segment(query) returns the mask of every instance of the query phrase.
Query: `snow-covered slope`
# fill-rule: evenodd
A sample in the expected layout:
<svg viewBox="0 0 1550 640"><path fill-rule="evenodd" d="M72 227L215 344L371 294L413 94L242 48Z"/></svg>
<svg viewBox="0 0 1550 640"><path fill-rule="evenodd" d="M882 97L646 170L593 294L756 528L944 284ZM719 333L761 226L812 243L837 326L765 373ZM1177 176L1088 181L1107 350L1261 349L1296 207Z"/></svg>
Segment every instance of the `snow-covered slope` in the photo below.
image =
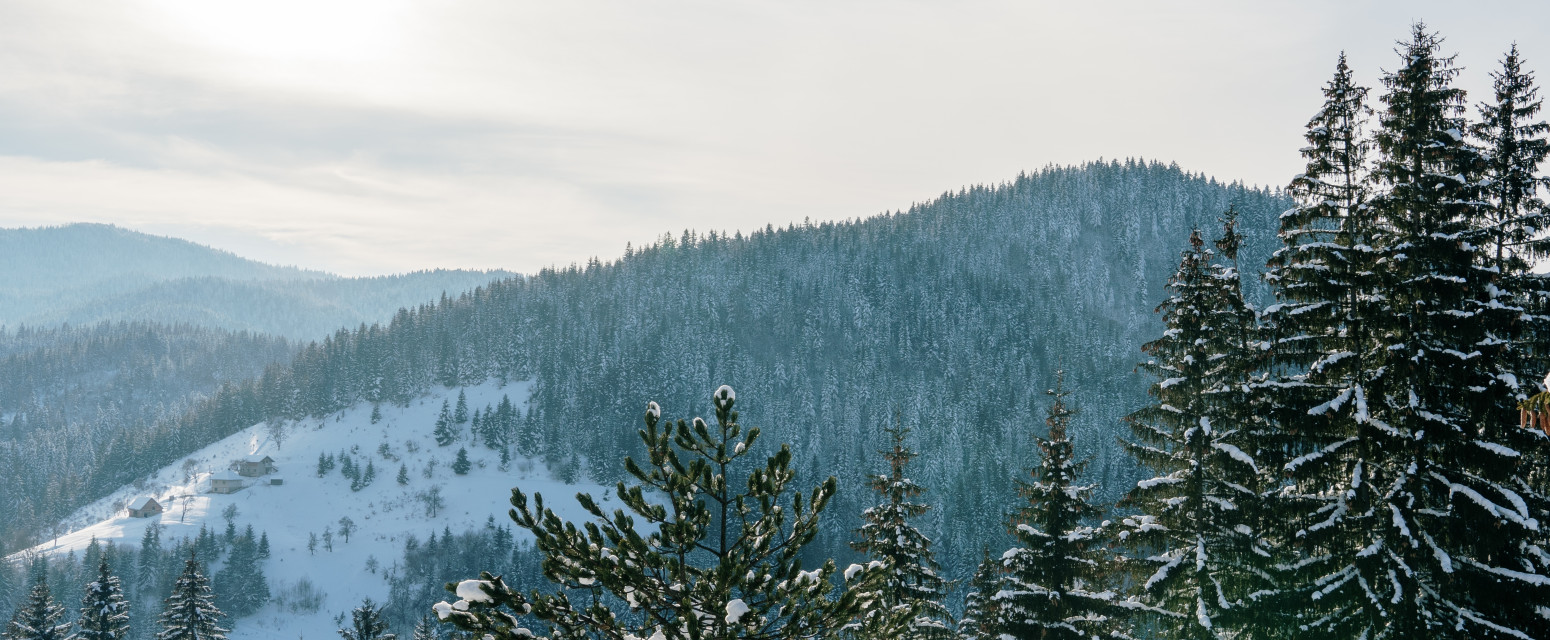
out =
<svg viewBox="0 0 1550 640"><path fill-rule="evenodd" d="M371 425L372 405L362 404L324 418L290 423L277 443L268 424L258 424L203 449L134 486L128 486L74 514L63 526L73 530L21 554L81 552L92 538L135 546L153 521L164 525L163 541L196 535L202 523L218 531L226 526L220 513L235 504L239 529L247 524L269 535L273 556L264 566L274 593L307 578L328 594L318 613L300 616L272 605L236 622L230 638L335 637L334 615L350 610L368 595L379 602L387 598L384 578L367 570L369 556L386 565L400 557L407 534L421 538L447 527L456 532L483 525L490 516L506 524L510 487L544 494L546 504L568 520L587 516L573 500L579 490L601 498L607 491L593 484L567 485L552 479L541 463L515 458L504 472L498 469L499 455L472 442L467 424L461 427L460 441L440 448L430 434L444 399L455 403L460 389L438 389L403 408L381 405L381 422ZM233 460L252 454L268 454L280 470L274 475L247 479L248 486L232 494L210 494L210 474L225 470ZM355 492L337 468L321 479L316 474L318 454L353 449L356 462L374 461L376 481ZM527 383L489 384L464 388L470 410L498 404L504 394L519 406L527 401ZM346 515L359 527L347 544L336 535L332 551L307 552L308 536L333 527ZM167 512L150 518L129 518L122 505L146 494L165 504ZM446 504L436 517L430 517L418 495L438 485ZM467 446L473 467L466 476L455 475L450 467L460 446ZM401 464L408 466L410 482L404 487L395 481ZM531 539L524 530L514 530L518 540ZM284 478L282 486L268 484L272 477ZM385 443L389 458L378 453Z"/></svg>

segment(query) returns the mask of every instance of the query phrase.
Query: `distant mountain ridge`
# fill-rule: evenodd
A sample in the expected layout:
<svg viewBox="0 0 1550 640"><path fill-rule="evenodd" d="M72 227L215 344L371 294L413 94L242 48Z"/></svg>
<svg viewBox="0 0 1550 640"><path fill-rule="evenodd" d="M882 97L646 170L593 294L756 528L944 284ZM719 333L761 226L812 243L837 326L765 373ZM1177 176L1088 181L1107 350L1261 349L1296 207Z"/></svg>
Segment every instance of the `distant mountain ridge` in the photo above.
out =
<svg viewBox="0 0 1550 640"><path fill-rule="evenodd" d="M438 300L514 274L503 271L438 270L369 278L345 278L325 272L266 264L181 239L152 235L104 224L73 224L55 227L0 229L0 326L73 324L88 325L106 321L131 321L189 325L272 334L294 340L318 339L339 329L389 320L398 309Z"/></svg>

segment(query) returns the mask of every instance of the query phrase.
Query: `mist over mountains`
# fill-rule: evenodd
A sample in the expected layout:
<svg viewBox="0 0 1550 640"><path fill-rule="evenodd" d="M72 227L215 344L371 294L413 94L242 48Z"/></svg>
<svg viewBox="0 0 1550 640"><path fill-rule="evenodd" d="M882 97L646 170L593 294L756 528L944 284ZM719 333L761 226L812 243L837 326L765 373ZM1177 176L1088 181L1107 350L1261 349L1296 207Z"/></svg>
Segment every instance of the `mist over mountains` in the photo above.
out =
<svg viewBox="0 0 1550 640"><path fill-rule="evenodd" d="M99 322L127 320L170 325L179 324L269 334L292 340L316 340L338 329L388 320L398 309L436 299L445 292L451 296L513 273L499 271L435 270L376 277L346 278L323 272L265 264L183 240L140 233L110 225L74 224L59 227L0 229L0 326L93 325Z"/></svg>

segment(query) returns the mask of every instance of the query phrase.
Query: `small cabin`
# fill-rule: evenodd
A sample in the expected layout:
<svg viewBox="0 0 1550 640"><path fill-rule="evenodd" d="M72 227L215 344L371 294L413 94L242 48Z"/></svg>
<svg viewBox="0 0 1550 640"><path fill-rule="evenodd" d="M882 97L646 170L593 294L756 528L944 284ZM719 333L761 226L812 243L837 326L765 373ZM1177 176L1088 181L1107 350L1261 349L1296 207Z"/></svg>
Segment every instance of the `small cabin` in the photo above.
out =
<svg viewBox="0 0 1550 640"><path fill-rule="evenodd" d="M233 493L243 488L244 484L244 477L231 470L227 470L213 474L210 478L211 487L210 489L212 493L228 494Z"/></svg>
<svg viewBox="0 0 1550 640"><path fill-rule="evenodd" d="M153 498L148 496L143 496L133 500L126 504L129 516L137 518L145 518L160 514L164 511L162 505Z"/></svg>
<svg viewBox="0 0 1550 640"><path fill-rule="evenodd" d="M251 455L232 462L229 469L244 477L258 477L277 472L277 468L272 458L267 455Z"/></svg>

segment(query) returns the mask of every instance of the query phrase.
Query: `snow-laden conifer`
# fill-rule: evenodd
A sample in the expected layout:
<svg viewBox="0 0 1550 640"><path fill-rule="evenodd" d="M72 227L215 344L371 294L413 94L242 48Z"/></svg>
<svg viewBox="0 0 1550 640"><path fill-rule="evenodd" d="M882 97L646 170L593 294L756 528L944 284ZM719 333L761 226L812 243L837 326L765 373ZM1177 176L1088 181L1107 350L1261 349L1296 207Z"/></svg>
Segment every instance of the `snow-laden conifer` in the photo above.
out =
<svg viewBox="0 0 1550 640"><path fill-rule="evenodd" d="M1002 575L999 588L991 597L996 609L990 628L998 637L1085 640L1126 637L1118 628L1116 594L1108 585L1113 566L1105 539L1109 522L1097 522L1103 511L1090 502L1095 485L1078 484L1085 464L1075 459L1069 432L1072 411L1065 403L1064 372L1057 372L1056 388L1047 391L1053 398L1046 421L1047 437L1034 437L1043 456L1039 466L1030 470L1034 481L1019 481L1019 493L1026 503L1009 516L1008 524L1018 544L1001 555Z"/></svg>
<svg viewBox="0 0 1550 640"><path fill-rule="evenodd" d="M219 594L221 609L232 616L242 616L252 613L267 603L271 595L261 560L258 556L258 548L249 531L234 538L224 566L214 577L215 592Z"/></svg>
<svg viewBox="0 0 1550 640"><path fill-rule="evenodd" d="M157 640L224 640L228 631L219 624L225 614L215 606L213 592L196 559L191 555L186 561L184 570L173 586L173 590L164 602L164 609L159 619L161 629L156 635Z"/></svg>
<svg viewBox="0 0 1550 640"><path fill-rule="evenodd" d="M1307 408L1328 401L1354 384L1363 368L1361 347L1370 328L1362 321L1378 314L1375 217L1370 205L1367 158L1371 144L1363 130L1372 110L1366 105L1367 89L1355 84L1344 54L1340 55L1333 79L1323 88L1325 103L1306 126L1305 169L1287 187L1297 205L1280 216L1279 236L1284 246L1274 252L1263 278L1274 288L1278 300L1262 314L1274 344L1268 345L1281 371L1288 372L1280 383L1264 387L1274 404L1291 406L1295 417L1305 417ZM1334 421L1352 412L1353 403L1342 403L1319 415Z"/></svg>
<svg viewBox="0 0 1550 640"><path fill-rule="evenodd" d="M1538 192L1546 179L1537 172L1550 150L1545 138L1550 126L1538 117L1543 105L1532 73L1525 68L1515 43L1501 62L1501 69L1492 73L1494 94L1492 101L1478 104L1480 121L1474 125L1473 132L1483 149L1485 160L1484 193L1488 214L1485 224L1490 238L1487 253L1488 266L1495 266L1505 274L1521 274L1529 269L1533 260L1550 254L1550 243L1545 232L1550 228L1550 213Z"/></svg>
<svg viewBox="0 0 1550 640"><path fill-rule="evenodd" d="M439 640L440 636L435 622L432 621L430 617L426 616L421 618L416 624L413 630L412 640Z"/></svg>
<svg viewBox="0 0 1550 640"><path fill-rule="evenodd" d="M877 629L889 630L888 638L942 639L951 637L951 615L942 603L947 588L932 550L932 541L911 524L911 520L925 514L929 506L913 501L925 492L924 488L905 475L905 468L918 454L905 445L909 428L896 424L885 429L891 440L892 447L879 452L889 464L889 472L871 477L868 484L884 501L863 511L863 525L856 532L859 539L850 546L882 565L883 576L852 629L858 638L878 638Z"/></svg>
<svg viewBox="0 0 1550 640"><path fill-rule="evenodd" d="M46 578L46 569L34 577L33 584L26 599L13 617L6 629L5 640L64 640L68 637L71 626L70 622L60 622L66 608L53 599Z"/></svg>
<svg viewBox="0 0 1550 640"><path fill-rule="evenodd" d="M505 640L534 637L535 632L522 627L517 616L530 616L549 626L549 637L630 640L640 638L714 640L737 638L812 638L835 634L860 612L861 596L876 589L879 571L855 564L841 574L832 561L804 570L803 550L817 535L819 516L835 492L836 480L831 476L805 498L800 493L786 497L794 476L788 444L758 465L746 464L761 431L738 424L733 389L724 385L714 392L715 425L698 418L662 425L660 407L650 402L640 435L648 453L646 467L627 457L625 467L640 485L617 484L616 495L626 508L606 514L588 493L576 497L595 520L580 526L564 521L543 505L542 497L512 489L513 521L534 534L545 577L563 587L560 591L536 590L522 594L486 571L478 578L447 586L459 599L434 605L436 616L473 635ZM735 491L733 483L746 473L745 490ZM607 601L622 602L629 615L609 607Z"/></svg>
<svg viewBox="0 0 1550 640"><path fill-rule="evenodd" d="M345 640L395 640L396 635L388 632L388 624L383 618L380 610L370 598L365 598L361 605L352 610L352 622L351 627L338 629L339 635Z"/></svg>
<svg viewBox="0 0 1550 640"><path fill-rule="evenodd" d="M1137 611L1138 627L1167 638L1217 638L1243 628L1256 616L1255 599L1271 588L1265 575L1256 568L1270 559L1269 545L1259 534L1259 470L1252 433L1260 428L1249 394L1257 359L1254 315L1243 301L1237 269L1219 262L1196 230L1176 272L1169 280L1170 297L1158 308L1163 315L1164 335L1142 347L1150 357L1140 368L1156 378L1149 391L1154 401L1128 418L1134 440L1125 444L1136 458L1158 475L1137 483L1123 502L1133 513L1124 517L1119 535L1135 556L1131 560L1140 594L1126 603ZM1229 210L1219 245L1227 259L1234 258L1238 242L1234 217Z"/></svg>
<svg viewBox="0 0 1550 640"><path fill-rule="evenodd" d="M1357 452L1349 439L1360 429L1374 367L1371 347L1375 330L1388 314L1380 289L1379 218L1371 203L1368 157L1372 145L1364 130L1372 111L1367 104L1368 89L1355 84L1343 53L1332 78L1323 90L1325 102L1306 127L1305 168L1287 187L1297 206L1281 215L1278 235L1284 245L1274 253L1264 277L1278 298L1263 314L1272 379L1256 387L1258 404L1276 424L1259 444L1262 469L1270 478L1289 477L1291 482L1268 494L1267 512L1270 518L1294 522L1330 506L1330 498L1350 479L1349 468L1319 463L1325 455L1329 461ZM1324 598L1325 554L1307 547L1307 528L1268 525L1266 532L1278 546L1273 568L1284 584L1275 611L1266 606L1250 623L1266 629L1287 626L1321 629L1329 620L1313 612L1312 598Z"/></svg>
<svg viewBox="0 0 1550 640"><path fill-rule="evenodd" d="M80 640L127 640L130 629L130 607L124 596L120 581L112 572L107 557L102 557L98 562L96 578L85 586L77 623L80 630L72 637Z"/></svg>
<svg viewBox="0 0 1550 640"><path fill-rule="evenodd" d="M1507 386L1508 398L1497 397L1488 422L1473 434L1477 447L1465 447L1471 474L1480 474L1496 488L1503 487L1525 502L1532 522L1504 522L1492 512L1480 513L1481 502L1463 508L1481 521L1464 535L1465 561L1455 584L1473 597L1473 609L1488 623L1476 626L1484 636L1494 631L1492 625L1510 629L1550 629L1550 589L1550 510L1550 484L1545 460L1550 458L1550 438L1542 431L1513 428L1510 407L1499 406L1503 400L1520 403L1541 389L1534 384L1550 364L1550 280L1531 271L1535 263L1550 255L1550 209L1540 195L1540 187L1550 183L1539 171L1550 150L1550 125L1539 118L1543 104L1532 74L1526 69L1515 44L1493 74L1493 100L1478 106L1481 119L1474 131L1483 149L1485 168L1481 182L1487 214L1482 225L1490 239L1476 269L1493 274L1486 297L1475 305L1494 321L1489 330L1491 338L1508 341L1505 354L1497 360L1496 378L1518 382ZM1500 447L1516 453L1510 461L1474 450ZM1498 307L1506 306L1511 312L1503 314ZM1505 490L1497 494L1512 499Z"/></svg>
<svg viewBox="0 0 1550 640"><path fill-rule="evenodd" d="M456 429L457 425L452 415L449 403L445 399L436 419L433 435L438 446L448 446L457 439Z"/></svg>
<svg viewBox="0 0 1550 640"><path fill-rule="evenodd" d="M1371 180L1370 286L1349 292L1359 311L1336 317L1327 330L1338 338L1312 349L1303 363L1280 357L1291 379L1322 393L1275 415L1289 459L1278 466L1292 480L1279 501L1300 558L1283 566L1301 605L1300 631L1337 638L1424 637L1511 637L1526 632L1527 603L1547 582L1529 544L1539 527L1523 491L1524 448L1513 445L1523 374L1514 361L1515 334L1535 322L1512 292L1495 252L1499 239L1515 235L1493 220L1489 205L1486 156L1469 143L1463 92L1451 85L1458 71L1440 52L1440 38L1416 24L1396 71L1386 74Z"/></svg>
<svg viewBox="0 0 1550 640"><path fill-rule="evenodd" d="M956 636L959 640L990 640L997 637L992 627L997 615L997 607L993 597L1000 589L1000 562L990 557L987 549L970 582L965 596L963 613L957 623Z"/></svg>

